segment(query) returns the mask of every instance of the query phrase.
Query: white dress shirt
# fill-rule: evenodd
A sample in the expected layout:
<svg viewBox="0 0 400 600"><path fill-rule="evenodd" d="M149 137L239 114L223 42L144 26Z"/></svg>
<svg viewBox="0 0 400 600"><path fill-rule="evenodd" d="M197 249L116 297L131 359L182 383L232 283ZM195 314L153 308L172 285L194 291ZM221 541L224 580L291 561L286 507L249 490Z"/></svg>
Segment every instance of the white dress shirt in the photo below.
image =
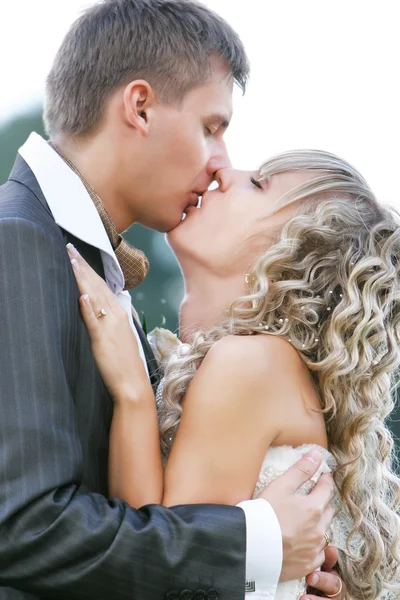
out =
<svg viewBox="0 0 400 600"><path fill-rule="evenodd" d="M143 348L133 323L131 311L131 298L129 292L124 291L124 276L96 208L81 180L43 138L36 133L32 133L24 145L20 148L19 153L33 171L56 222L60 227L79 239L100 250L103 263L106 282L128 314L131 326L137 338L141 356L147 368ZM245 593L246 600L273 600L282 565L282 537L278 520L270 504L263 499L241 502L239 505L244 511L246 519L246 589L251 590Z"/></svg>
<svg viewBox="0 0 400 600"><path fill-rule="evenodd" d="M106 282L128 314L131 326L138 340L140 354L147 368L144 352L138 335L133 323L131 311L131 298L129 292L124 290L124 276L111 244L109 238L96 208L80 178L76 175L55 150L38 134L32 133L24 145L20 148L19 153L29 166L33 172L45 197L56 223L63 229L79 239L100 250L103 264Z"/></svg>

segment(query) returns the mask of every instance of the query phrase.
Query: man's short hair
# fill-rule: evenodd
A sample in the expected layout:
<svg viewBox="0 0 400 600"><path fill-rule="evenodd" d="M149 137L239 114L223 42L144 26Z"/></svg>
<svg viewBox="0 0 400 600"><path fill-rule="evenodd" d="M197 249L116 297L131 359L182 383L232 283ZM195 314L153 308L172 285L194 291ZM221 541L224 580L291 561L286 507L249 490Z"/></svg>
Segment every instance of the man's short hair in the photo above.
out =
<svg viewBox="0 0 400 600"><path fill-rule="evenodd" d="M79 136L90 133L101 120L107 99L118 87L135 79L145 79L152 86L157 97L161 102L179 104L190 89L207 81L212 69L212 58L217 56L228 66L234 80L244 92L249 73L249 64L243 45L238 35L226 21L212 11L192 0L104 0L87 9L76 21L67 34L56 56L46 83L46 97L44 117L46 131L50 137L59 134L70 136Z"/></svg>

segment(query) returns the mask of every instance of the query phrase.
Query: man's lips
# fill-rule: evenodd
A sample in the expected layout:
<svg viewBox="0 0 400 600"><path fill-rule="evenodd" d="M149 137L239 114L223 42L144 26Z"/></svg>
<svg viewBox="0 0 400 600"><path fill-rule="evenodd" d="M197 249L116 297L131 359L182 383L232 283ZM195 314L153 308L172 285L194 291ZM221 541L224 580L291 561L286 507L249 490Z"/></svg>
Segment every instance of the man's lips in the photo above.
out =
<svg viewBox="0 0 400 600"><path fill-rule="evenodd" d="M188 209L195 207L197 207L197 206L199 202L199 197L202 195L195 192L191 192L188 196L189 196L190 201L189 203L184 210L185 214L186 213Z"/></svg>
<svg viewBox="0 0 400 600"><path fill-rule="evenodd" d="M200 198L201 194L196 192L191 192L190 195L192 202L189 204L193 206L197 206L199 201L199 196Z"/></svg>

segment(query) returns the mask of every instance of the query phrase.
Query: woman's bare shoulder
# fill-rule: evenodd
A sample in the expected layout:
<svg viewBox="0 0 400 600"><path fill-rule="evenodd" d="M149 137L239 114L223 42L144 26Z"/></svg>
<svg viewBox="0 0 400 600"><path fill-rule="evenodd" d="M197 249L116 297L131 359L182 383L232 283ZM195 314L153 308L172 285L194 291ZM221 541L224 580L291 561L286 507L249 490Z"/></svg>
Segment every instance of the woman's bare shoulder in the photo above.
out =
<svg viewBox="0 0 400 600"><path fill-rule="evenodd" d="M277 336L267 335L248 335L244 336L232 335L228 335L216 342L212 347L208 353L206 359L210 362L221 364L239 364L250 371L260 369L268 372L271 368L275 369L288 368L289 364L298 365L303 363L298 353L289 342L282 338Z"/></svg>
<svg viewBox="0 0 400 600"><path fill-rule="evenodd" d="M291 445L300 445L307 442L324 444L325 432L323 416L318 412L320 408L319 399L307 367L296 349L287 341L276 336L264 335L236 336L231 335L223 338L212 346L196 374L188 391L188 401L197 397L202 406L217 405L223 410L233 407L237 418L251 418L254 426L262 425L266 431L273 434L272 440Z"/></svg>
<svg viewBox="0 0 400 600"><path fill-rule="evenodd" d="M260 387L266 396L266 389L277 391L277 387L282 384L285 379L281 376L291 374L295 379L299 370L304 368L304 364L296 350L285 340L276 336L264 335L250 335L244 336L230 335L224 337L214 344L207 354L199 370L199 375L202 370L204 376L211 376L230 380L233 385L237 383L251 382L253 387ZM268 388L264 387L268 383Z"/></svg>

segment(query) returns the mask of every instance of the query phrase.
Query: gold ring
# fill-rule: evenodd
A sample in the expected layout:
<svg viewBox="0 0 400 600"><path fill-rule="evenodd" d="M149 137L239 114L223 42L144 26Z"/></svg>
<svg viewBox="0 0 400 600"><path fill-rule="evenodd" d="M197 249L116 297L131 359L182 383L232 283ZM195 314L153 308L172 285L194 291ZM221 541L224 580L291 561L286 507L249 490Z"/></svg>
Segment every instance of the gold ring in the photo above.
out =
<svg viewBox="0 0 400 600"><path fill-rule="evenodd" d="M325 540L325 544L324 549L330 545L331 540L329 535L326 531L324 534Z"/></svg>
<svg viewBox="0 0 400 600"><path fill-rule="evenodd" d="M336 597L337 596L342 592L343 586L342 580L338 577L336 578L339 580L340 584L339 590L335 594L331 595L326 594L327 597L332 598Z"/></svg>
<svg viewBox="0 0 400 600"><path fill-rule="evenodd" d="M103 308L102 308L97 316L98 319L102 317L105 317L107 315L107 311Z"/></svg>

